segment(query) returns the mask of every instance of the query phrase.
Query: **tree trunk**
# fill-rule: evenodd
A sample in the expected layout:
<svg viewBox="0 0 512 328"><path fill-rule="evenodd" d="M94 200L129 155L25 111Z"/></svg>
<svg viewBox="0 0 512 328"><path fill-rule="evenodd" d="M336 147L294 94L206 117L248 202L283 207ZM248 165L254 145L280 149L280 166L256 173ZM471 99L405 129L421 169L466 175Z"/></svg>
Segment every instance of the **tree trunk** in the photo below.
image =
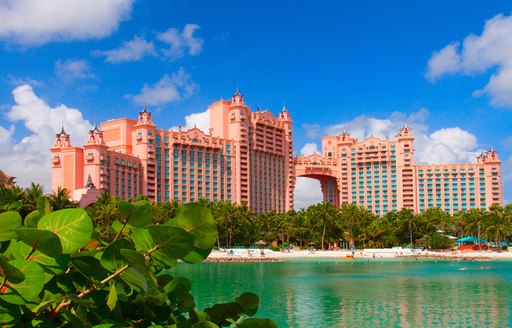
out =
<svg viewBox="0 0 512 328"><path fill-rule="evenodd" d="M324 241L326 229L326 225L324 223L324 227L322 237L322 250L324 250Z"/></svg>
<svg viewBox="0 0 512 328"><path fill-rule="evenodd" d="M410 221L409 225L410 239L410 244L412 248L413 243L412 228L412 224Z"/></svg>

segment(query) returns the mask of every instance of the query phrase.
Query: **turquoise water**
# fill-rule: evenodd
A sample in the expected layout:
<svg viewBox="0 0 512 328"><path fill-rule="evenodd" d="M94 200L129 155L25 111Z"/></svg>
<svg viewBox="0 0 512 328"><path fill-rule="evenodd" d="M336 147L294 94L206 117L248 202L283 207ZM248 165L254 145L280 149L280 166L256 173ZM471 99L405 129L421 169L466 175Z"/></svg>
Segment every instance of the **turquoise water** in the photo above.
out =
<svg viewBox="0 0 512 328"><path fill-rule="evenodd" d="M423 261L405 260L354 260L321 259L317 260L297 260L275 263L204 263L193 265L179 264L172 274L186 276L192 281L193 291L199 309L207 307L217 302L227 302L246 291L255 292L260 298L260 308L256 316L272 318L281 327L346 327L350 326L371 327L512 327L512 261L473 262Z"/></svg>

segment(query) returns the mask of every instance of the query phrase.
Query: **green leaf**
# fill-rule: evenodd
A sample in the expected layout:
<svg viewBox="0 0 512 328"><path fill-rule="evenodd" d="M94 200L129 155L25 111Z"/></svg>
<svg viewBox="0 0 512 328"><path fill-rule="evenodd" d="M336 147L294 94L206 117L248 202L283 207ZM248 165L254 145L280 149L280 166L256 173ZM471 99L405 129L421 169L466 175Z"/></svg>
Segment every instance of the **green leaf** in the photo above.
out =
<svg viewBox="0 0 512 328"><path fill-rule="evenodd" d="M0 255L0 275L5 278L8 282L13 283L18 283L22 282L25 278L25 275L19 270L14 266L9 263L7 259L2 255Z"/></svg>
<svg viewBox="0 0 512 328"><path fill-rule="evenodd" d="M18 240L22 241L29 246L51 257L56 258L60 257L62 253L62 248L60 240L58 236L54 233L50 231L30 228L26 228L22 229L17 229L16 232Z"/></svg>
<svg viewBox="0 0 512 328"><path fill-rule="evenodd" d="M122 256L132 265L144 271L149 271L149 267L147 266L146 261L144 255L137 251L129 249L121 249L120 251Z"/></svg>
<svg viewBox="0 0 512 328"><path fill-rule="evenodd" d="M136 227L145 227L152 224L152 215L151 206L149 202L144 200L138 201L136 203L132 204L126 201L120 200L118 198L115 202L119 209L123 222L128 222L131 226Z"/></svg>
<svg viewBox="0 0 512 328"><path fill-rule="evenodd" d="M115 284L112 284L110 287L109 295L107 301L107 306L109 307L110 311L114 311L114 310L118 304L117 290Z"/></svg>
<svg viewBox="0 0 512 328"><path fill-rule="evenodd" d="M22 220L21 216L18 212L11 211L5 212L0 214L0 242L10 240L16 235L15 230L22 226Z"/></svg>
<svg viewBox="0 0 512 328"><path fill-rule="evenodd" d="M9 263L15 267L25 275L25 279L19 283L11 283L10 288L14 289L18 293L26 300L30 301L34 299L40 293L44 286L45 282L45 277L44 272L40 265L32 261L28 260L14 260L9 262Z"/></svg>
<svg viewBox="0 0 512 328"><path fill-rule="evenodd" d="M47 197L45 196L39 196L37 200L37 209L41 214L42 215L46 215L51 213L52 211L50 203Z"/></svg>
<svg viewBox="0 0 512 328"><path fill-rule="evenodd" d="M123 239L118 239L107 246L101 258L100 262L103 267L111 272L115 272L123 268L128 265L133 265L122 255L121 251L126 249L135 251L134 245L128 241ZM139 291L145 291L148 287L147 279L143 273L138 269L133 267L129 267L123 271L120 275L121 278L133 288Z"/></svg>
<svg viewBox="0 0 512 328"><path fill-rule="evenodd" d="M116 220L112 222L111 227L116 233L122 230L123 230L123 233L125 233L129 232L132 228L129 224L125 225L124 225L118 220Z"/></svg>
<svg viewBox="0 0 512 328"><path fill-rule="evenodd" d="M92 221L85 211L81 209L63 209L46 215L42 217L38 224L39 229L51 231L58 235L62 245L62 253L67 254L71 253L87 245L90 239L93 229Z"/></svg>
<svg viewBox="0 0 512 328"><path fill-rule="evenodd" d="M245 328L278 328L278 326L273 320L265 318L247 318L249 319L245 319L236 325L236 327Z"/></svg>
<svg viewBox="0 0 512 328"><path fill-rule="evenodd" d="M136 228L134 228L130 236L135 245L135 248L139 251L143 251L145 252L155 247L156 245L148 229Z"/></svg>
<svg viewBox="0 0 512 328"><path fill-rule="evenodd" d="M247 292L236 298L236 302L240 304L244 309L245 314L252 316L257 312L259 304L259 298L256 294L248 292Z"/></svg>
<svg viewBox="0 0 512 328"><path fill-rule="evenodd" d="M202 262L202 261L206 260L211 252L212 248L208 249L202 249L195 247L194 247L192 251L183 258L183 262L184 261L191 264L198 263Z"/></svg>
<svg viewBox="0 0 512 328"><path fill-rule="evenodd" d="M171 258L180 259L184 257L193 250L193 237L183 229L171 226L157 225L147 227L156 246L166 255Z"/></svg>
<svg viewBox="0 0 512 328"><path fill-rule="evenodd" d="M37 228L37 224L40 219L42 218L43 214L38 210L34 210L25 217L25 227L30 228Z"/></svg>
<svg viewBox="0 0 512 328"><path fill-rule="evenodd" d="M135 227L145 227L152 224L152 212L150 202L143 200L134 203L131 215L129 220L129 224Z"/></svg>
<svg viewBox="0 0 512 328"><path fill-rule="evenodd" d="M209 209L199 203L191 203L182 205L176 217L168 221L167 225L174 226L182 228L194 236L194 246L203 249L211 249L214 245L217 239L217 228L213 217Z"/></svg>
<svg viewBox="0 0 512 328"><path fill-rule="evenodd" d="M193 325L191 328L218 328L220 327L212 322L208 321L203 321L205 322L200 322Z"/></svg>
<svg viewBox="0 0 512 328"><path fill-rule="evenodd" d="M133 205L127 201L126 201L119 199L115 199L114 202L117 206L119 210L121 217L122 218L126 220L129 219L131 213L133 208Z"/></svg>
<svg viewBox="0 0 512 328"><path fill-rule="evenodd" d="M100 264L106 269L111 272L114 272L129 264L131 263L121 255L121 249L129 249L134 250L134 245L127 240L123 239L118 239L107 246L101 257Z"/></svg>
<svg viewBox="0 0 512 328"><path fill-rule="evenodd" d="M0 326L5 327L13 327L17 326L18 323L21 316L21 307L14 304L10 304L5 302L0 301Z"/></svg>
<svg viewBox="0 0 512 328"><path fill-rule="evenodd" d="M104 268L100 265L100 260L92 256L72 256L70 260L72 264L84 277L98 282L103 280L109 276L109 272Z"/></svg>
<svg viewBox="0 0 512 328"><path fill-rule="evenodd" d="M29 259L43 266L47 270L45 271L50 271L54 274L58 274L62 272L67 269L67 264L69 260L69 254L63 254L57 259L44 254L38 251L34 251L31 255ZM23 242L19 241L14 241L16 242L12 243L10 248L11 254L14 259L26 259L31 252L31 247Z"/></svg>

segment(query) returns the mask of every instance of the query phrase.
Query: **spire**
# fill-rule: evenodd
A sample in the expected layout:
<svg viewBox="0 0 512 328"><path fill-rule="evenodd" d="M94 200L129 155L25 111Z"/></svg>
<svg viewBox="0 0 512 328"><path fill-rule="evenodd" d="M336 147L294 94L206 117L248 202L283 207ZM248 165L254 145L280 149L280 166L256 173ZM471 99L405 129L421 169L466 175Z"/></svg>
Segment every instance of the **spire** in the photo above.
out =
<svg viewBox="0 0 512 328"><path fill-rule="evenodd" d="M89 132L101 132L101 130L98 126L97 121L94 126L94 128Z"/></svg>
<svg viewBox="0 0 512 328"><path fill-rule="evenodd" d="M90 189L94 189L95 187L94 182L93 184L91 176L89 173L88 177L85 187L85 188Z"/></svg>
<svg viewBox="0 0 512 328"><path fill-rule="evenodd" d="M489 152L494 152L493 146L491 144L490 147Z"/></svg>
<svg viewBox="0 0 512 328"><path fill-rule="evenodd" d="M56 135L58 136L67 136L67 132L66 134L63 124L61 127L61 132Z"/></svg>
<svg viewBox="0 0 512 328"><path fill-rule="evenodd" d="M241 96L240 92L239 91L238 82L236 85L236 90L234 96Z"/></svg>
<svg viewBox="0 0 512 328"><path fill-rule="evenodd" d="M236 105L244 105L243 95L239 92L238 85L237 83L237 87L235 93L232 97L232 101L231 102Z"/></svg>
<svg viewBox="0 0 512 328"><path fill-rule="evenodd" d="M283 105L282 112L288 112L287 108L286 107L285 101L283 101Z"/></svg>
<svg viewBox="0 0 512 328"><path fill-rule="evenodd" d="M140 113L139 111L139 114L146 114L150 112L148 111L145 105L143 109Z"/></svg>

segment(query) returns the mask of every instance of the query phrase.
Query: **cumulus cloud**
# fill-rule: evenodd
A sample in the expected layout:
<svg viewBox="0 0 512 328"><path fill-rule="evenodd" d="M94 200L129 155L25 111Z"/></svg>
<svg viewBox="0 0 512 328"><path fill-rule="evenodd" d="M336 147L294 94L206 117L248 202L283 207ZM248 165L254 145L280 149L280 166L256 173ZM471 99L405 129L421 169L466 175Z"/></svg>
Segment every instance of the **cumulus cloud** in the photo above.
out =
<svg viewBox="0 0 512 328"><path fill-rule="evenodd" d="M75 80L90 78L94 78L94 74L91 73L89 63L85 60L68 60L64 61L58 60L55 64L55 73L65 81L69 82Z"/></svg>
<svg viewBox="0 0 512 328"><path fill-rule="evenodd" d="M156 56L157 54L153 41L148 41L140 36L135 36L132 40L123 42L121 46L116 49L104 51L93 51L92 54L93 56L102 57L106 57L105 61L112 63L119 63L137 61L141 59L146 56Z"/></svg>
<svg viewBox="0 0 512 328"><path fill-rule="evenodd" d="M0 38L16 44L31 45L38 45L53 41L79 40L106 37L118 28L120 21L128 18L132 8L134 0L63 0L43 1L21 0L5 0L0 2Z"/></svg>
<svg viewBox="0 0 512 328"><path fill-rule="evenodd" d="M209 134L210 124L210 115L209 110L205 110L207 111L197 113L193 113L189 115L185 116L185 126L176 126L170 128L175 131L181 128L187 130L195 127L207 134Z"/></svg>
<svg viewBox="0 0 512 328"><path fill-rule="evenodd" d="M186 52L192 56L198 55L202 50L203 44L203 40L195 36L195 32L200 28L198 24L186 24L181 32L175 28L170 28L165 32L157 34L157 39L167 44L170 47L161 51L172 60L175 60L183 57Z"/></svg>
<svg viewBox="0 0 512 328"><path fill-rule="evenodd" d="M70 108L64 105L50 106L35 94L31 86L27 85L21 85L13 90L12 94L14 98L15 105L6 111L5 119L12 124L8 128L0 126L0 144L4 141L0 155L0 162L3 170L10 175L17 177L16 181L22 186L27 186L32 182L41 183L49 190L50 186L51 172L50 162L51 156L49 149L53 143L56 133L64 126L67 133L71 134L71 140L73 144L80 145L86 140L91 124L82 117L82 113L77 109ZM27 132L17 132L22 135L14 141L14 125L21 122Z"/></svg>
<svg viewBox="0 0 512 328"><path fill-rule="evenodd" d="M315 179L300 177L296 178L296 185L294 197L294 206L295 210L299 210L307 207L313 204L319 203L323 201L323 196L321 191L320 182Z"/></svg>
<svg viewBox="0 0 512 328"><path fill-rule="evenodd" d="M434 81L438 78L443 75L457 72L460 69L461 57L458 52L459 43L453 43L448 45L439 51L433 53L431 57L428 62L428 70L426 75L429 80Z"/></svg>
<svg viewBox="0 0 512 328"><path fill-rule="evenodd" d="M171 102L176 102L194 93L198 86L191 79L190 75L181 67L178 71L170 76L166 74L155 84L151 86L147 84L145 84L139 93L135 96L127 95L127 97L132 99L136 104L161 106Z"/></svg>
<svg viewBox="0 0 512 328"><path fill-rule="evenodd" d="M316 153L320 155L320 151L318 149L318 145L315 143L307 143L302 147L301 152L300 150L302 156L308 156Z"/></svg>
<svg viewBox="0 0 512 328"><path fill-rule="evenodd" d="M486 72L490 69L495 69L487 85L473 93L474 96L488 95L492 105L499 107L508 107L512 106L512 16L506 16L499 14L486 22L482 34L478 35L471 34L467 36L461 44L455 42L448 45L441 50L433 53L428 63L426 77L432 81L437 79L447 74L460 73L467 75L472 75Z"/></svg>

